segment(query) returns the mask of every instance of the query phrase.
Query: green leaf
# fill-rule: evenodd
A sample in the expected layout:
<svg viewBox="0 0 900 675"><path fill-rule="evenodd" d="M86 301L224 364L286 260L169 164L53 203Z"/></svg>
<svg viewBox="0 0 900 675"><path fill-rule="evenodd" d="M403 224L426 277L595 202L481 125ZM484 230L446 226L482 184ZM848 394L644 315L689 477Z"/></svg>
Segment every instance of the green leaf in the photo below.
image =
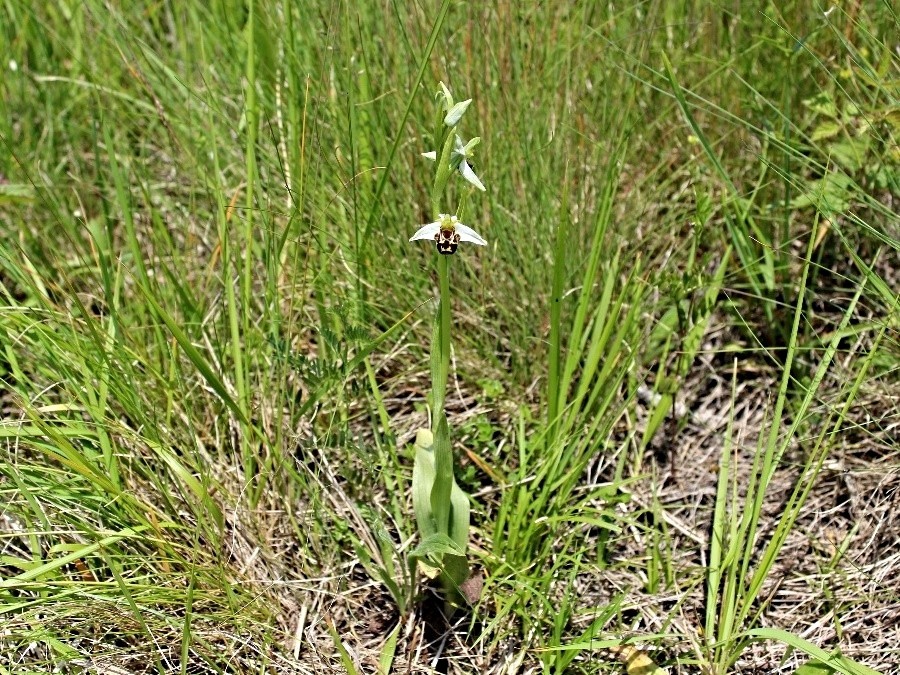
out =
<svg viewBox="0 0 900 675"><path fill-rule="evenodd" d="M435 478L433 443L433 436L430 430L420 429L417 433L415 445L415 453L412 482L413 506L419 532L423 540L438 532L433 516L431 504L431 493Z"/></svg>
<svg viewBox="0 0 900 675"><path fill-rule="evenodd" d="M835 671L847 675L880 675L880 673L864 665L838 654L829 654L814 644L788 632L777 628L758 628L747 631L746 635L756 638L779 641L805 653L830 667Z"/></svg>
<svg viewBox="0 0 900 675"><path fill-rule="evenodd" d="M359 672L356 668L353 660L350 654L344 645L330 618L327 618L325 622L328 631L337 650L343 667L349 675L359 675Z"/></svg>
<svg viewBox="0 0 900 675"><path fill-rule="evenodd" d="M468 497L458 485L454 479L451 486L450 500L451 505L448 534L464 552L467 547L470 516L470 506Z"/></svg>
<svg viewBox="0 0 900 675"><path fill-rule="evenodd" d="M464 551L449 536L440 533L436 533L426 538L414 549L409 554L411 557L436 561L440 561L445 555L464 556Z"/></svg>
<svg viewBox="0 0 900 675"><path fill-rule="evenodd" d="M884 119L892 128L894 132L900 132L900 107L895 107L884 113Z"/></svg>
<svg viewBox="0 0 900 675"><path fill-rule="evenodd" d="M221 511L210 495L203 483L177 459L173 453L162 445L147 439L145 441L168 466L181 482L186 485L213 518L220 531L224 526L224 519Z"/></svg>
<svg viewBox="0 0 900 675"><path fill-rule="evenodd" d="M452 588L457 587L468 577L468 565L464 556L467 548L470 513L469 499L456 483L452 471L452 457L449 446L449 431L445 419L438 424L438 435L447 434L445 452L449 471L441 479L437 477L435 438L429 430L418 430L415 446L416 455L413 471L413 504L420 535L423 541L410 555L414 557L429 559L436 563L444 573L446 584ZM444 480L443 487L447 488L442 494L437 491L438 480Z"/></svg>
<svg viewBox="0 0 900 675"><path fill-rule="evenodd" d="M833 172L820 179L809 181L803 193L791 201L791 208L798 209L814 205L821 211L832 213L845 211L849 206L851 195L851 187L853 182L845 173Z"/></svg>
<svg viewBox="0 0 900 675"><path fill-rule="evenodd" d="M812 660L802 665L794 671L795 675L830 675L836 671L833 668L817 660Z"/></svg>
<svg viewBox="0 0 900 675"><path fill-rule="evenodd" d="M34 191L33 186L26 184L0 183L0 205L5 203L28 202L34 200Z"/></svg>
<svg viewBox="0 0 900 675"><path fill-rule="evenodd" d="M857 138L845 140L830 144L829 149L833 158L837 164L853 173L858 172L864 165L869 147L869 136L863 136Z"/></svg>
<svg viewBox="0 0 900 675"><path fill-rule="evenodd" d="M382 648L379 658L378 675L389 675L395 656L398 637L403 622L399 621L391 632Z"/></svg>
<svg viewBox="0 0 900 675"><path fill-rule="evenodd" d="M827 121L820 124L812 131L811 138L812 141L817 141L834 137L841 131L842 125L836 121Z"/></svg>
<svg viewBox="0 0 900 675"><path fill-rule="evenodd" d="M0 581L0 589L15 588L37 579L41 576L82 558L88 557L103 547L117 542L123 539L137 538L140 533L146 530L149 526L140 526L132 528L126 528L93 543L81 547L67 555L47 561L20 574Z"/></svg>
<svg viewBox="0 0 900 675"><path fill-rule="evenodd" d="M838 113L837 108L830 94L823 92L812 98L803 101L805 106L815 113L832 118L836 118Z"/></svg>
<svg viewBox="0 0 900 675"><path fill-rule="evenodd" d="M433 446L434 468L434 479L430 496L431 509L437 531L445 535L449 534L450 506L450 497L454 481L452 452L450 443L449 428L445 417L442 413L437 424Z"/></svg>
<svg viewBox="0 0 900 675"><path fill-rule="evenodd" d="M454 480L451 489L451 509L449 527L449 534L452 541L464 553L460 555L447 554L444 559L444 571L452 587L458 590L460 586L469 577L469 566L465 554L467 550L470 513L469 497L458 486Z"/></svg>

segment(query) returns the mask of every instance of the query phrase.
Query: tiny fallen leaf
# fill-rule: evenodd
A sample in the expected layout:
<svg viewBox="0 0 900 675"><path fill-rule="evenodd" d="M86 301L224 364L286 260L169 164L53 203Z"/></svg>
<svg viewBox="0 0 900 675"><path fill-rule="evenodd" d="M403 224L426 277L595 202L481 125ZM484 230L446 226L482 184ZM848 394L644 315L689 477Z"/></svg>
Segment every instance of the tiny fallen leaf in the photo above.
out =
<svg viewBox="0 0 900 675"><path fill-rule="evenodd" d="M620 645L618 646L610 647L609 651L616 655L619 661L625 664L627 675L667 675L667 671L659 667L647 654L647 653L632 645Z"/></svg>
<svg viewBox="0 0 900 675"><path fill-rule="evenodd" d="M424 576L431 580L436 579L440 575L441 571L440 567L433 566L428 563L422 559L418 559L418 566L420 570Z"/></svg>
<svg viewBox="0 0 900 675"><path fill-rule="evenodd" d="M481 570L475 570L460 586L460 591L469 605L474 605L480 600L482 593L484 580Z"/></svg>

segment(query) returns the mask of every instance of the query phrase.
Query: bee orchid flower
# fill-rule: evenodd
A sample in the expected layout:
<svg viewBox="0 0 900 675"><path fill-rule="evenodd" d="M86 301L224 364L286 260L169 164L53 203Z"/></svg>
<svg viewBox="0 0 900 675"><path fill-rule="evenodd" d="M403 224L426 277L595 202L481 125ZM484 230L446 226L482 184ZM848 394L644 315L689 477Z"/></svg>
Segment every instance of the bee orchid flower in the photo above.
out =
<svg viewBox="0 0 900 675"><path fill-rule="evenodd" d="M451 154L450 164L454 169L458 170L463 178L481 191L486 191L485 187L475 173L468 161L472 156L472 150L480 143L480 138L476 137L464 144L460 136L456 134L454 144L454 148ZM435 162L437 159L437 151L431 151L429 152L421 153L423 157Z"/></svg>
<svg viewBox="0 0 900 675"><path fill-rule="evenodd" d="M464 242L472 243L483 246L487 244L486 240L471 228L459 222L457 217L453 215L440 214L437 221L422 226L409 240L412 241L429 239L435 241L439 253L443 255L450 255L456 252L459 243Z"/></svg>
<svg viewBox="0 0 900 675"><path fill-rule="evenodd" d="M451 163L454 164L458 162L458 169L463 178L481 191L486 191L485 187L481 182L468 162L467 159L471 158L473 149L480 141L479 137L474 138L464 145L458 134L455 140L455 146L451 158Z"/></svg>

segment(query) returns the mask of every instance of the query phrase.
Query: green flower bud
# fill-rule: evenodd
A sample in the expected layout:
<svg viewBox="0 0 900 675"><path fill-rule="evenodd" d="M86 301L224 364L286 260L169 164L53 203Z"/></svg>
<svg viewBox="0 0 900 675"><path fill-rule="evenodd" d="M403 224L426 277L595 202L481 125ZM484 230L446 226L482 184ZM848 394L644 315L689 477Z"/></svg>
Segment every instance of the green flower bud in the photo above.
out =
<svg viewBox="0 0 900 675"><path fill-rule="evenodd" d="M447 126L452 127L456 126L473 99L467 99L467 100L454 104L449 110L444 119L444 124Z"/></svg>

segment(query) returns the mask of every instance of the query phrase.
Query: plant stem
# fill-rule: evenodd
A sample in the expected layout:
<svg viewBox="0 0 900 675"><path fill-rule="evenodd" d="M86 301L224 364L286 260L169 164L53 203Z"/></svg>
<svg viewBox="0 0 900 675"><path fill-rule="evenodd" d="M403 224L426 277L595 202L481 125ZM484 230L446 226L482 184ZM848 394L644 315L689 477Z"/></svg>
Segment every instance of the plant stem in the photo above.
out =
<svg viewBox="0 0 900 675"><path fill-rule="evenodd" d="M444 138L440 152L437 158L437 166L434 185L431 198L433 215L436 220L440 216L440 197L446 186L450 173L450 160L455 136L451 129Z"/></svg>
<svg viewBox="0 0 900 675"><path fill-rule="evenodd" d="M440 391L440 397L435 397L436 403L434 427L437 428L437 420L444 415L446 391L448 378L450 357L450 331L451 327L450 310L449 256L440 255L438 261L440 295L439 308L440 315L439 344L434 346L439 349L440 366L437 379L433 384L436 392Z"/></svg>

